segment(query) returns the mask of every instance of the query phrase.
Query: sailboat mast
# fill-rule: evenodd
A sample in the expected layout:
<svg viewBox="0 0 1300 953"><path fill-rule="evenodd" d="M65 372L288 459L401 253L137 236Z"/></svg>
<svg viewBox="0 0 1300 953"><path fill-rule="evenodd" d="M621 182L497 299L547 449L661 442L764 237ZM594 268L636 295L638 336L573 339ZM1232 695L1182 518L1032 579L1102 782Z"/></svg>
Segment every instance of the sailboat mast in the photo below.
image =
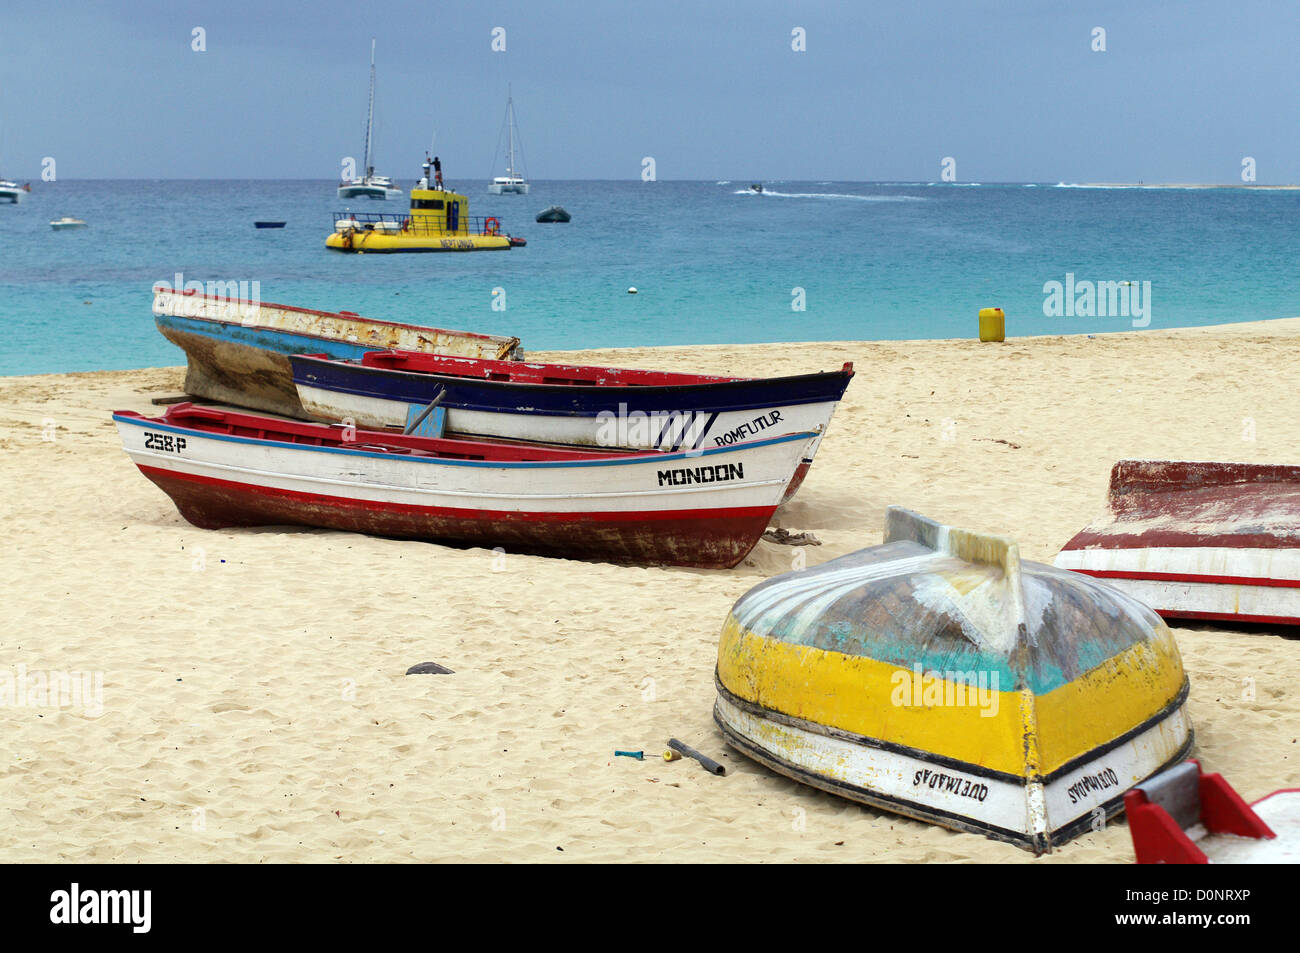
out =
<svg viewBox="0 0 1300 953"><path fill-rule="evenodd" d="M371 168L370 157L372 141L373 109L375 81L375 40L372 38L372 50L370 68L370 76L368 110L366 129L366 135L364 165L364 177L368 178L371 174Z"/></svg>
<svg viewBox="0 0 1300 953"><path fill-rule="evenodd" d="M513 112L512 93L511 88L508 84L508 105L507 109L508 113L507 119L509 130L509 166L506 174L513 177L515 173L514 119Z"/></svg>

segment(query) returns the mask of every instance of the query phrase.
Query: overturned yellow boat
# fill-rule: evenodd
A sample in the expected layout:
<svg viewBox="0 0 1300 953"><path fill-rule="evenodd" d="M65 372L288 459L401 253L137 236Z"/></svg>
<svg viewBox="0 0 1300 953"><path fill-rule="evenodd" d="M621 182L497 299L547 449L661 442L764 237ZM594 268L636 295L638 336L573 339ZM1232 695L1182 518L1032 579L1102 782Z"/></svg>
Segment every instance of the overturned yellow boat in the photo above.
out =
<svg viewBox="0 0 1300 953"><path fill-rule="evenodd" d="M490 250L507 250L525 245L525 240L504 233L500 222L495 217L471 218L468 213L468 200L465 195L438 188L413 188L410 193L410 208L407 214L337 212L334 223L335 231L326 238L326 247L340 251L360 253L448 252Z"/></svg>
<svg viewBox="0 0 1300 953"><path fill-rule="evenodd" d="M752 589L735 604L723 627L718 657L715 719L731 746L782 774L854 800L959 830L981 833L1042 854L1121 810L1123 793L1153 774L1187 757L1194 736L1185 709L1188 687L1173 634L1153 611L1117 590L1085 576L1022 560L1013 540L949 528L896 506L887 511L885 542L810 569L777 576Z"/></svg>

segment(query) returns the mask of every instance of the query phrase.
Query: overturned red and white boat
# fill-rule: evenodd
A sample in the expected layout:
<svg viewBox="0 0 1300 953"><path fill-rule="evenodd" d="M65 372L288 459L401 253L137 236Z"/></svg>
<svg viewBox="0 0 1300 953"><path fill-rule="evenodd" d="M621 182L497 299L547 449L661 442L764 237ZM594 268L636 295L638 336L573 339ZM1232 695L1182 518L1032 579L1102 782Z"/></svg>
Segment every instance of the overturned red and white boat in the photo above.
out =
<svg viewBox="0 0 1300 953"><path fill-rule="evenodd" d="M574 558L656 565L725 568L738 564L757 543L815 434L805 432L696 452L623 454L375 432L201 408L185 402L154 419L127 410L113 414L125 449L142 472L170 496L185 519L201 528L293 524Z"/></svg>
<svg viewBox="0 0 1300 953"><path fill-rule="evenodd" d="M1300 467L1269 464L1122 460L1113 467L1109 490L1109 512L1073 537L1056 557L1055 565L1104 579L1153 608L1164 617L1298 625L1300 621Z"/></svg>

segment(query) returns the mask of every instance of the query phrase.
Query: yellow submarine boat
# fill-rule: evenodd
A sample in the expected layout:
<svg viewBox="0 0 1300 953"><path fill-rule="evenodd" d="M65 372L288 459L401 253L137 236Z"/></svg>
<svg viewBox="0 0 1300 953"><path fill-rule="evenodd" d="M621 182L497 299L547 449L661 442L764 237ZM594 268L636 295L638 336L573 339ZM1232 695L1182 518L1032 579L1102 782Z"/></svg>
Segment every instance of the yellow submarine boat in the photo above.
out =
<svg viewBox="0 0 1300 953"><path fill-rule="evenodd" d="M467 196L440 188L427 188L427 176L410 193L410 206L408 214L343 212L335 216L335 231L326 238L326 247L340 251L360 253L455 252L490 250L508 250L525 245L525 240L504 233L500 222L496 217L470 218Z"/></svg>

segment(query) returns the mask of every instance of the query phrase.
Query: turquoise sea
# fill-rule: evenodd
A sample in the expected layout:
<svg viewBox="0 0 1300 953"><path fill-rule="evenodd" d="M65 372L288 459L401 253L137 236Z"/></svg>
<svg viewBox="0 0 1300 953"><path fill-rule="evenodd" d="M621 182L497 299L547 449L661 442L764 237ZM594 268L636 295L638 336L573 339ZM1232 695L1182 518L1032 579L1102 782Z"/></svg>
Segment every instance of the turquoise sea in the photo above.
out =
<svg viewBox="0 0 1300 953"><path fill-rule="evenodd" d="M178 365L183 355L155 332L150 287L174 281L256 281L261 300L445 327L516 334L529 349L743 342L971 337L981 307L1004 307L1010 335L1105 332L1131 329L1134 321L1122 315L1050 316L1044 313L1046 282L1150 281L1150 329L1300 316L1300 192L1193 189L1107 189L1038 185L812 182L767 182L760 196L745 182L536 181L528 196L488 196L485 181L447 181L468 193L473 216L493 215L529 245L507 253L354 256L328 251L323 243L339 210L401 212L406 202L338 201L332 181L36 181L26 203L0 206L0 375ZM536 225L536 212L559 203L574 215L568 225ZM66 214L89 222L85 230L55 233L47 223ZM284 230L254 230L254 219L287 220Z"/></svg>

